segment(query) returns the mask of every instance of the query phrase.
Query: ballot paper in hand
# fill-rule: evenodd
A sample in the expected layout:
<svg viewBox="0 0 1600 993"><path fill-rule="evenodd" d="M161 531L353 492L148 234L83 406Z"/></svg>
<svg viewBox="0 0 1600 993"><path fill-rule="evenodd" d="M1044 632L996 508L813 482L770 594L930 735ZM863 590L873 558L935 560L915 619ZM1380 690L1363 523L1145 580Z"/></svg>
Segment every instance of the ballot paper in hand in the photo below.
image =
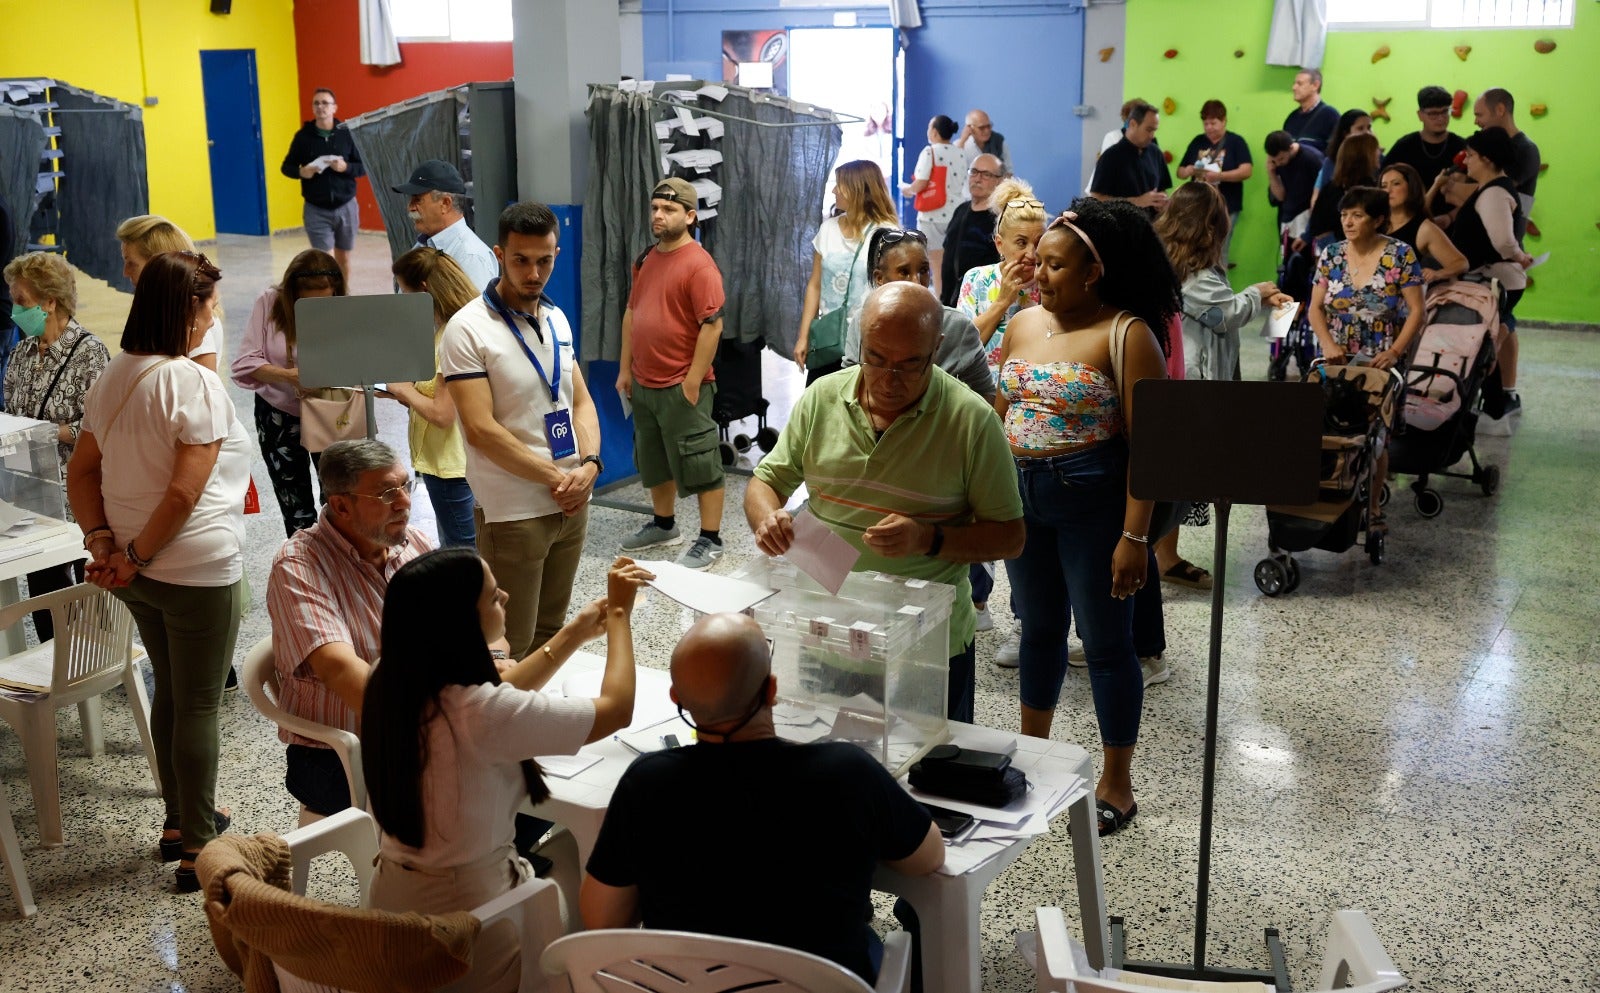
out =
<svg viewBox="0 0 1600 993"><path fill-rule="evenodd" d="M766 586L696 570L663 560L659 561L639 561L638 564L656 576L649 584L673 600L700 613L741 612L772 596L776 591Z"/></svg>
<svg viewBox="0 0 1600 993"><path fill-rule="evenodd" d="M793 516L794 540L785 555L789 561L833 595L838 594L860 554L850 543L833 532L806 510Z"/></svg>
<svg viewBox="0 0 1600 993"><path fill-rule="evenodd" d="M307 164L315 167L316 173L320 173L331 167L332 163L340 157L336 155L321 155Z"/></svg>
<svg viewBox="0 0 1600 993"><path fill-rule="evenodd" d="M1548 262L1552 254L1548 251L1532 258L1531 263L1525 268L1530 269L1538 267Z"/></svg>
<svg viewBox="0 0 1600 993"><path fill-rule="evenodd" d="M1299 312L1301 303L1291 301L1267 313L1260 336L1265 339L1274 340L1283 339L1291 328Z"/></svg>

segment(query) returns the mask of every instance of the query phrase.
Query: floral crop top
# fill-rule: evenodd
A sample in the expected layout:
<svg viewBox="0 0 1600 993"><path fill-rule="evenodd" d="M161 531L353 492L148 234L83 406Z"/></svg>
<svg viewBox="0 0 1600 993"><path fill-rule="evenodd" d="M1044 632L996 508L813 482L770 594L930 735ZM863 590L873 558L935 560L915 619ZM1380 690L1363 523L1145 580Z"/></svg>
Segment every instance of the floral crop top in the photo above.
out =
<svg viewBox="0 0 1600 993"><path fill-rule="evenodd" d="M1009 445L1018 450L1049 451L1111 440L1124 432L1118 387L1113 379L1092 366L1075 362L1031 363L1015 358L1006 360L999 377L999 386L1009 403L1004 424Z"/></svg>

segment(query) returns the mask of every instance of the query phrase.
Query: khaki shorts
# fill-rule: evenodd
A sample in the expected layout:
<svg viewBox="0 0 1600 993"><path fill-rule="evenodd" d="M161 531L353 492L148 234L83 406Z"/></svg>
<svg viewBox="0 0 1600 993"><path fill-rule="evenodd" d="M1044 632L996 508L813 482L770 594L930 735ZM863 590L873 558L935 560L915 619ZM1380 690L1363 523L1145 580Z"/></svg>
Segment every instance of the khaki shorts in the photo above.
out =
<svg viewBox="0 0 1600 993"><path fill-rule="evenodd" d="M632 393L634 428L634 459L643 487L650 488L672 480L676 482L679 495L692 495L721 488L724 484L724 472L721 460L718 428L711 415L716 389L715 382L702 383L697 404L691 407L679 384L663 388L651 388L635 384Z"/></svg>

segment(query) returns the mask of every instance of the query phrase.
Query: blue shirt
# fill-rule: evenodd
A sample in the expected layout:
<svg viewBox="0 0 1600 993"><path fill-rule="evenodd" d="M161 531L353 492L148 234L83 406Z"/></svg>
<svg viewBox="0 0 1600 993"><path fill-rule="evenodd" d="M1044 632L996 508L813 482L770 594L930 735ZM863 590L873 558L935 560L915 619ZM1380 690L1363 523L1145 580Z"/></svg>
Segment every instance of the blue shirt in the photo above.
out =
<svg viewBox="0 0 1600 993"><path fill-rule="evenodd" d="M462 217L445 229L427 239L432 246L450 256L462 269L480 293L499 275L499 263L492 250L479 238Z"/></svg>

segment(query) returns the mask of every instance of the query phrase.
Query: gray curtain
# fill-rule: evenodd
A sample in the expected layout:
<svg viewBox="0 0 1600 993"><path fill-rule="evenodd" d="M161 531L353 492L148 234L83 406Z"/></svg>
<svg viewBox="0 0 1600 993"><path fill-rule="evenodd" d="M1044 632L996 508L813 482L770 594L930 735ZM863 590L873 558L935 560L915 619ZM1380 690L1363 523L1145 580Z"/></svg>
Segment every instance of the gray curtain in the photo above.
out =
<svg viewBox="0 0 1600 993"><path fill-rule="evenodd" d="M48 144L42 124L35 114L0 103L0 216L0 235L7 239L0 247L0 265L23 253L28 241L29 223L35 208L36 184L42 155ZM9 321L9 313L0 318L0 324Z"/></svg>
<svg viewBox="0 0 1600 993"><path fill-rule="evenodd" d="M393 191L392 186L405 182L419 162L436 158L456 165L467 178L471 173L463 167L460 136L466 112L466 86L431 93L358 116L346 122L362 157L382 215L394 258L416 245L416 232L407 214L407 197ZM469 226L472 222L470 205L467 212Z"/></svg>
<svg viewBox="0 0 1600 993"><path fill-rule="evenodd" d="M61 140L63 177L59 199L60 239L69 259L76 268L127 293L134 287L123 275L120 247L112 232L122 219L150 212L145 139L141 108L58 82L50 89L52 99L60 106L53 119L62 130Z"/></svg>
<svg viewBox="0 0 1600 993"><path fill-rule="evenodd" d="M723 188L715 216L702 223L701 240L721 269L727 297L723 338L743 342L760 341L786 355L792 351L812 258L811 243L830 170L843 137L837 124L800 112L791 101L732 86L722 102L703 97L689 106L693 112L714 111L724 128L719 140L671 132L672 151L704 146L721 152L723 161L706 176L682 171L683 179L710 178ZM652 101L649 95L592 85L587 113L590 135L589 184L584 202L581 360L615 360L620 352L620 324L631 282L631 264L650 243L648 197L663 173L654 122L674 115L671 108ZM657 91L698 88L699 82L656 83Z"/></svg>

